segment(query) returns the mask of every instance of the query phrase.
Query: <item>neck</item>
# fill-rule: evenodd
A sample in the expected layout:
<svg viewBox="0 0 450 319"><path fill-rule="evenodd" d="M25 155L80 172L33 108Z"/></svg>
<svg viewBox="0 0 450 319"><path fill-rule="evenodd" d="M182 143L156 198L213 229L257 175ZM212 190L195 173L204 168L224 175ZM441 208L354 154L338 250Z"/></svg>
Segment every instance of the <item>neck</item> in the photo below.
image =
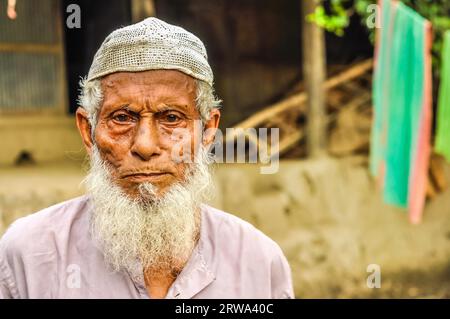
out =
<svg viewBox="0 0 450 319"><path fill-rule="evenodd" d="M148 268L144 270L144 277L147 290L150 297L154 299L161 299L166 297L168 291L173 283L177 278L186 265L189 259L192 254L192 251L188 257L183 260L179 260L175 262L169 269L160 269Z"/></svg>
<svg viewBox="0 0 450 319"><path fill-rule="evenodd" d="M164 268L146 268L144 271L144 278L146 286L147 291L150 297L154 299L161 299L166 297L168 291L173 283L184 268L188 262L192 254L192 250L191 252L187 257L173 261L170 267ZM194 248L197 244L200 236L200 230L195 235L195 243Z"/></svg>
<svg viewBox="0 0 450 319"><path fill-rule="evenodd" d="M169 289L178 276L181 270L176 272L172 271L153 271L150 269L144 270L144 275L146 287L149 296L153 299L161 299L165 298Z"/></svg>

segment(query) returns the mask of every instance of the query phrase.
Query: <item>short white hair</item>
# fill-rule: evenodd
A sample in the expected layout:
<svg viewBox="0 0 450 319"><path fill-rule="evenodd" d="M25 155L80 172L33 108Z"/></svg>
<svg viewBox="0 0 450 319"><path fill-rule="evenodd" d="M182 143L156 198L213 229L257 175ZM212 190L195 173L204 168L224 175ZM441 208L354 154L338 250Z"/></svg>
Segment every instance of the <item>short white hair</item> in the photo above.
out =
<svg viewBox="0 0 450 319"><path fill-rule="evenodd" d="M100 110L103 100L103 94L101 84L101 79L89 81L84 77L80 82L80 93L78 99L79 105L87 111L92 135L96 127L98 114ZM196 107L200 114L202 122L204 123L210 119L210 114L213 109L220 109L222 101L216 97L213 87L204 81L196 79Z"/></svg>

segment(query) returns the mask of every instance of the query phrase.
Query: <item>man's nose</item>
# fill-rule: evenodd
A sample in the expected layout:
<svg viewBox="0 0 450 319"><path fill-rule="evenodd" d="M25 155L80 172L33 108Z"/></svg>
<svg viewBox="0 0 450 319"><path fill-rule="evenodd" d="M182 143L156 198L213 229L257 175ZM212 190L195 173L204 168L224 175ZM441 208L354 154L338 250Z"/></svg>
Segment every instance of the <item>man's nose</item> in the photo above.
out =
<svg viewBox="0 0 450 319"><path fill-rule="evenodd" d="M132 154L136 156L145 161L149 161L151 157L156 156L161 154L159 139L159 133L155 123L151 120L145 119L141 119L138 126L131 149Z"/></svg>

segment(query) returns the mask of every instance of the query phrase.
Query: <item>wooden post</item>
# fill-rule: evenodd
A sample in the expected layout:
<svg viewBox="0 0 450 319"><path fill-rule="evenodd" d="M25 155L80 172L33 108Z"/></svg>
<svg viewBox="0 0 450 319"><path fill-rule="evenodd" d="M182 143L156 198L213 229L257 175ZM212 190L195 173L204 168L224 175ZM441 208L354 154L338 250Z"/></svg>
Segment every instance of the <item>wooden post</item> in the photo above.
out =
<svg viewBox="0 0 450 319"><path fill-rule="evenodd" d="M132 22L135 23L139 22L148 17L155 16L155 8L154 1L152 0L131 0L131 4Z"/></svg>
<svg viewBox="0 0 450 319"><path fill-rule="evenodd" d="M307 136L306 134L308 153L310 157L318 157L326 154L326 124L325 97L326 91L324 88L324 84L326 76L326 66L325 47L324 32L320 27L313 23L307 21L306 17L315 10L318 1L314 0L301 0L302 14L302 41L303 63L303 75L306 91L308 95Z"/></svg>

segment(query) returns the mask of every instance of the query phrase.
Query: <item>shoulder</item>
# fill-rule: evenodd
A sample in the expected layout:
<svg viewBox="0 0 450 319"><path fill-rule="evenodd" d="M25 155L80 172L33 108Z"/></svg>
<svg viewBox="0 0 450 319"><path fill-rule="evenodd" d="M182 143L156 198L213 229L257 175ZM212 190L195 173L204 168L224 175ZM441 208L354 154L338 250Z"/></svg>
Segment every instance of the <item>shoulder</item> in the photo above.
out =
<svg viewBox="0 0 450 319"><path fill-rule="evenodd" d="M233 246L233 249L244 249L253 254L261 254L270 259L277 259L281 256L284 257L283 253L278 244L250 223L234 215L206 205L204 206L206 226L216 242L216 245L219 245L229 247Z"/></svg>
<svg viewBox="0 0 450 319"><path fill-rule="evenodd" d="M0 240L0 254L7 257L12 253L24 253L31 252L36 253L40 250L44 250L49 248L49 244L57 244L57 239L65 236L65 233L69 232L71 227L88 205L88 201L86 196L76 198L66 201L47 208L16 220L10 225Z"/></svg>

